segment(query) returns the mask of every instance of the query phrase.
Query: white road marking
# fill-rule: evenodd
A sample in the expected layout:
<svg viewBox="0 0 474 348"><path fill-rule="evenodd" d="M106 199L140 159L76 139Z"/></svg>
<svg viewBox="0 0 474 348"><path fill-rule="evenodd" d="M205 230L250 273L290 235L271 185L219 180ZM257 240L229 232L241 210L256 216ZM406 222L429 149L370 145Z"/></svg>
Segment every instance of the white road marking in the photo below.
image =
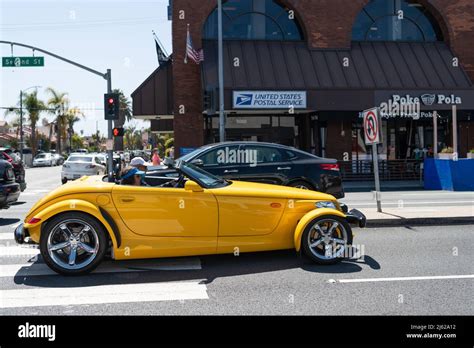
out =
<svg viewBox="0 0 474 348"><path fill-rule="evenodd" d="M474 201L448 201L450 200L442 201L410 201L400 199L403 201L403 206L419 204L434 204L438 205L457 204L474 204ZM376 202L360 202L352 201L351 205L355 206L356 205L360 206L365 205L376 205ZM400 202L382 202L383 205L391 205L398 206Z"/></svg>
<svg viewBox="0 0 474 348"><path fill-rule="evenodd" d="M354 279L341 279L335 280L335 282L340 283L354 283L375 282L379 282L402 281L425 280L433 280L456 279L474 279L474 275L448 275L446 276L426 276L404 277L380 278L376 278ZM334 284L334 280L334 278L327 281Z"/></svg>
<svg viewBox="0 0 474 348"><path fill-rule="evenodd" d="M201 270L200 258L184 258L182 259L158 259L150 261L143 261L139 260L138 262L120 261L110 261L102 263L93 273L120 273L131 272L154 271L172 271L195 270ZM44 263L27 263L23 264L14 264L0 265L0 277L33 276L59 275L53 271Z"/></svg>
<svg viewBox="0 0 474 348"><path fill-rule="evenodd" d="M126 303L185 300L208 299L207 289L205 284L200 284L200 281L191 281L187 282L175 282L132 284L108 285L77 287L24 289L0 290L0 308L30 307L51 306L65 306L91 304L101 304Z"/></svg>
<svg viewBox="0 0 474 348"><path fill-rule="evenodd" d="M14 240L14 234L11 232L7 233L0 233L0 240Z"/></svg>
<svg viewBox="0 0 474 348"><path fill-rule="evenodd" d="M38 255L40 252L37 246L33 247L34 246L0 246L0 257L11 256Z"/></svg>

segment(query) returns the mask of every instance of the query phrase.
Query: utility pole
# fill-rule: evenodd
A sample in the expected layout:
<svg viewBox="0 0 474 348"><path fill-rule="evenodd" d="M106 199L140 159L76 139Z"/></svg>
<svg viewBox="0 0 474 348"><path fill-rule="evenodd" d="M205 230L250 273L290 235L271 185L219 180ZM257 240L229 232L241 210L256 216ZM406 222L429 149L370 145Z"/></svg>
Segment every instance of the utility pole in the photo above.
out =
<svg viewBox="0 0 474 348"><path fill-rule="evenodd" d="M220 142L225 142L225 125L224 102L224 82L223 59L223 33L222 10L222 0L218 0L218 62L219 96L219 138Z"/></svg>
<svg viewBox="0 0 474 348"><path fill-rule="evenodd" d="M112 120L108 120L108 143L107 154L108 166L107 164L108 172L108 178L109 182L113 182L113 128ZM107 69L106 77L107 83L107 93L112 93L111 71L111 69ZM111 142L112 143L112 147L109 147Z"/></svg>
<svg viewBox="0 0 474 348"><path fill-rule="evenodd" d="M23 148L24 150L23 143L24 134L23 131L23 92L21 89L20 94L20 150L21 162L23 162Z"/></svg>

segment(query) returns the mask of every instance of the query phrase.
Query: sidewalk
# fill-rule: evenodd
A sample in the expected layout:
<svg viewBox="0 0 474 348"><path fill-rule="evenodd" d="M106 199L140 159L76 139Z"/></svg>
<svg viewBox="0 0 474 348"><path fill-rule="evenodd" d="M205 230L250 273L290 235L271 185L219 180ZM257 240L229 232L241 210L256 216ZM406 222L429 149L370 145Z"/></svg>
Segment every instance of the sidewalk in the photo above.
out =
<svg viewBox="0 0 474 348"><path fill-rule="evenodd" d="M382 208L382 213L377 212L376 208L364 208L358 209L367 216L367 227L403 226L410 225L447 225L474 224L474 205L465 205L463 206L431 207L416 207L394 208Z"/></svg>
<svg viewBox="0 0 474 348"><path fill-rule="evenodd" d="M423 181L381 181L381 191L403 191L422 190L424 189L424 185ZM375 190L375 185L374 181L343 181L344 192L367 192Z"/></svg>

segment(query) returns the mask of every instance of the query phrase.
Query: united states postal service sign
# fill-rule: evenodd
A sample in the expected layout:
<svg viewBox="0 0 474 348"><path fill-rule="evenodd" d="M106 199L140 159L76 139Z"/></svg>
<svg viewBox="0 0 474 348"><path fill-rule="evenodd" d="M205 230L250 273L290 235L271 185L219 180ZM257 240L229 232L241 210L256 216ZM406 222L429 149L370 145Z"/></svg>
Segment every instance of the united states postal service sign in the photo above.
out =
<svg viewBox="0 0 474 348"><path fill-rule="evenodd" d="M233 91L233 109L289 109L291 108L296 109L306 109L307 105L307 98L306 91Z"/></svg>

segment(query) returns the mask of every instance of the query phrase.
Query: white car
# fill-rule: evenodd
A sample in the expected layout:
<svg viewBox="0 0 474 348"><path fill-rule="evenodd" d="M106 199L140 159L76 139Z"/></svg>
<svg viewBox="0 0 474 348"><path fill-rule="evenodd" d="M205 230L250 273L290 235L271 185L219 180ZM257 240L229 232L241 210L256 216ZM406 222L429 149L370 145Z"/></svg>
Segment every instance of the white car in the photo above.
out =
<svg viewBox="0 0 474 348"><path fill-rule="evenodd" d="M63 164L61 176L63 184L70 180L75 180L80 178L83 176L104 175L106 171L106 166L103 165L101 159L98 155L88 154L74 154L69 157Z"/></svg>
<svg viewBox="0 0 474 348"><path fill-rule="evenodd" d="M48 166L54 166L55 162L56 162L51 153L40 153L42 154L38 154L33 160L33 167Z"/></svg>

